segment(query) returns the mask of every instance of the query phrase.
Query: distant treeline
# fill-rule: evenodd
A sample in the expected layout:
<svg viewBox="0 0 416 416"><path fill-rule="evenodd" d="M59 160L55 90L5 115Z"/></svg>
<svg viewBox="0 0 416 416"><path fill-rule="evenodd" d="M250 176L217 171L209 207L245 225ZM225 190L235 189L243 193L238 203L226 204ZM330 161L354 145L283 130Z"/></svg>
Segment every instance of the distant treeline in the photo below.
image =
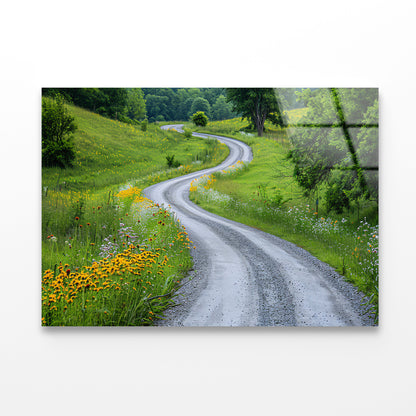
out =
<svg viewBox="0 0 416 416"><path fill-rule="evenodd" d="M59 93L69 102L75 105L89 110L110 118L126 121L137 122L147 118L149 122L162 121L188 121L191 115L198 111L203 111L212 120L221 120L236 117L231 108L231 104L226 102L224 89L220 88L44 88L41 93L45 96L54 96Z"/></svg>
<svg viewBox="0 0 416 416"><path fill-rule="evenodd" d="M203 111L210 120L226 120L240 115L232 111L232 105L226 99L226 93L224 88L43 88L42 92L43 96L53 96L58 93L64 97L66 101L70 102L77 106L84 108L110 118L133 123L146 119L150 122L161 121L188 121L191 116L198 111ZM289 108L294 108L302 106L301 102L296 102L294 89L287 89L288 91L284 98Z"/></svg>

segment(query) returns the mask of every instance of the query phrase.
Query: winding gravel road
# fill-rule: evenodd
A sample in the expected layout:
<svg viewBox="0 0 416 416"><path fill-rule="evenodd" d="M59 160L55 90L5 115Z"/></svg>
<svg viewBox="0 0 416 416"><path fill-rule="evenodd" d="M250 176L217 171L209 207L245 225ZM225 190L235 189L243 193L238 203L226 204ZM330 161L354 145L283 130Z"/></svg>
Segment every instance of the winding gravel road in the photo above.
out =
<svg viewBox="0 0 416 416"><path fill-rule="evenodd" d="M143 191L147 197L160 204L169 205L186 229L197 250L193 250L194 268L176 299L179 305L166 311L166 318L157 325L170 326L373 326L372 320L362 303L363 295L331 268L297 246L277 237L239 223L234 222L203 210L189 200L189 189L192 179L226 168L239 160L249 161L253 158L250 147L240 141L219 136L193 133L199 137L219 139L231 149L227 159L219 166L166 181L147 188ZM163 126L181 131L182 125Z"/></svg>

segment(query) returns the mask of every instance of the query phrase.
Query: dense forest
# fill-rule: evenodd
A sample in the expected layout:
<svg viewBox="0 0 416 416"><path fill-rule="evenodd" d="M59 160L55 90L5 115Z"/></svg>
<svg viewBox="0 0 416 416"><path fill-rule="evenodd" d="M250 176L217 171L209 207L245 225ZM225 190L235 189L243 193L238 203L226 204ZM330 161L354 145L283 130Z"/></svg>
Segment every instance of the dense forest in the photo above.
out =
<svg viewBox="0 0 416 416"><path fill-rule="evenodd" d="M43 96L54 96L58 93L64 97L66 101L104 116L126 122L138 122L148 118L148 122L163 121L188 121L190 116L198 111L203 111L210 120L223 120L237 116L232 110L231 104L226 101L224 89L220 88L44 88L42 92Z"/></svg>
<svg viewBox="0 0 416 416"><path fill-rule="evenodd" d="M191 116L199 111L203 111L207 116L209 120L224 120L242 115L233 111L232 103L228 102L226 88L44 88L41 93L45 96L56 96L57 92L68 102L110 118L126 122L135 123L146 119L150 122L162 121L188 121ZM282 103L285 109L290 109L304 106L303 102L294 93L303 89L295 89L285 88L278 91Z"/></svg>

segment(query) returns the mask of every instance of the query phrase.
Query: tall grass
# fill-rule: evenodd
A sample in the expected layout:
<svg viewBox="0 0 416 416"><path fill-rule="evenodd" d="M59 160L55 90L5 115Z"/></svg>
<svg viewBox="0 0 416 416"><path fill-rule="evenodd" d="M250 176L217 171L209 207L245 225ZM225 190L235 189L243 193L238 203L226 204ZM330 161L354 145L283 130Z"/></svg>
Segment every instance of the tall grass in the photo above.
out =
<svg viewBox="0 0 416 416"><path fill-rule="evenodd" d="M378 243L379 236L378 225L371 225L364 218L357 224L353 224L346 218L322 217L307 204L288 207L282 204L282 199L271 198L259 188L250 198L244 198L234 195L219 192L221 182L229 180L230 176L248 172L251 167L241 165L240 169L209 176L204 176L193 181L190 188L191 200L208 210L228 218L256 227L299 245L329 264L367 295L376 320L378 316Z"/></svg>
<svg viewBox="0 0 416 416"><path fill-rule="evenodd" d="M150 325L156 319L162 317L163 311L174 302L174 291L180 284L181 278L192 265L190 253L191 243L185 230L168 210L155 204L140 195L140 189L131 187L115 195L110 203L91 207L87 206L81 216L72 218L73 225L65 237L49 234L43 244L44 266L42 285L42 323L47 326L68 325L74 326L123 325Z"/></svg>
<svg viewBox="0 0 416 416"><path fill-rule="evenodd" d="M42 172L42 325L150 325L156 317L162 316L163 310L174 302L174 294L182 277L191 267L190 242L184 229L169 211L152 203L141 196L141 189L153 183L218 164L228 155L228 148L216 141L208 141L198 138L185 138L175 131L165 132L150 124L147 133L131 125L107 119L79 108L69 107L79 127L74 138L77 156L73 169L44 168ZM177 168L167 169L166 154L173 154L182 164Z"/></svg>

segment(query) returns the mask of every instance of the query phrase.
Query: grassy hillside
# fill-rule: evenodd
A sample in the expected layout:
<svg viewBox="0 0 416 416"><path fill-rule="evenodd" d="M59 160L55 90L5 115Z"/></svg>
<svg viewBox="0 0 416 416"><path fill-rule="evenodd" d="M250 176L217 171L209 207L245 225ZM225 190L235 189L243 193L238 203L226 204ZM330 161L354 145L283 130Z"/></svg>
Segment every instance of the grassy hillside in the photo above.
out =
<svg viewBox="0 0 416 416"><path fill-rule="evenodd" d="M59 184L70 190L99 189L124 182L128 180L140 178L149 174L166 168L166 155L175 155L175 159L185 166L198 167L193 162L201 159L201 155L206 153L207 144L205 140L196 138L186 139L180 134L173 132L164 132L157 125L149 124L148 131L144 132L138 127L102 117L99 115L77 107L69 106L70 112L74 117L78 127L74 137L76 152L76 159L73 168L62 170L58 168L44 168L42 174L43 186L53 187ZM211 158L225 156L226 149L217 149L217 154L211 154Z"/></svg>
<svg viewBox="0 0 416 416"><path fill-rule="evenodd" d="M143 132L137 127L108 119L76 107L69 107L78 126L74 139L76 156L73 169L43 168L42 173L42 324L47 326L66 325L151 325L173 301L173 296L182 278L192 266L190 252L192 245L184 228L165 208L157 206L140 194L142 188L165 179L220 163L228 154L228 148L217 141L186 137L174 131L164 132L156 125L148 125L148 131ZM182 163L179 167L167 168L167 155Z"/></svg>

